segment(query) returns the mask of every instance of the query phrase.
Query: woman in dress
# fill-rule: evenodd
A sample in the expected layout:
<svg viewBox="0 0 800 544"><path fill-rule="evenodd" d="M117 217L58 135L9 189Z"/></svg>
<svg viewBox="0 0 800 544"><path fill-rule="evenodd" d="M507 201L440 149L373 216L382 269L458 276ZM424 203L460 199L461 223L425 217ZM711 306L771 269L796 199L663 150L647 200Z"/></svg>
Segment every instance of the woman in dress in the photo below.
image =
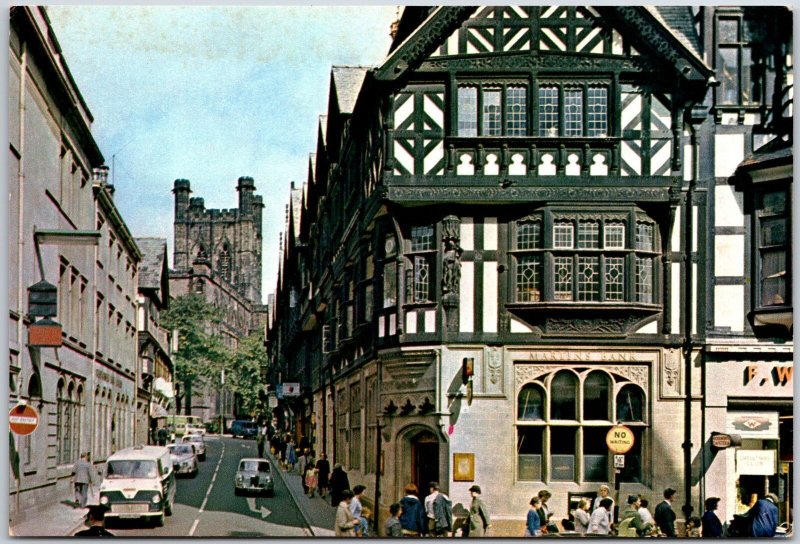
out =
<svg viewBox="0 0 800 544"><path fill-rule="evenodd" d="M582 498L579 502L577 507L573 514L575 527L575 531L578 533L584 534L588 531L590 520L590 516L588 511L591 504L590 500L586 498Z"/></svg>

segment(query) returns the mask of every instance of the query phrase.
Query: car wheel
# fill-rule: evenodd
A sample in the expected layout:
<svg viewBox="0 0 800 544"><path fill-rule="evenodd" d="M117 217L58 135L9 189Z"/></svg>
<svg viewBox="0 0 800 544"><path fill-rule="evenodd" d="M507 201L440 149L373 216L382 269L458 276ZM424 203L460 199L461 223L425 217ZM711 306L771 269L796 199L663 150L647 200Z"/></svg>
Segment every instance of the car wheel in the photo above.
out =
<svg viewBox="0 0 800 544"><path fill-rule="evenodd" d="M161 516L155 517L154 520L154 526L159 527L163 527L164 523L164 517L162 514Z"/></svg>
<svg viewBox="0 0 800 544"><path fill-rule="evenodd" d="M206 457L205 454L203 454L199 456L199 460L201 461L205 461Z"/></svg>
<svg viewBox="0 0 800 544"><path fill-rule="evenodd" d="M171 502L167 503L165 503L164 512L166 516L172 516L173 514L173 506Z"/></svg>

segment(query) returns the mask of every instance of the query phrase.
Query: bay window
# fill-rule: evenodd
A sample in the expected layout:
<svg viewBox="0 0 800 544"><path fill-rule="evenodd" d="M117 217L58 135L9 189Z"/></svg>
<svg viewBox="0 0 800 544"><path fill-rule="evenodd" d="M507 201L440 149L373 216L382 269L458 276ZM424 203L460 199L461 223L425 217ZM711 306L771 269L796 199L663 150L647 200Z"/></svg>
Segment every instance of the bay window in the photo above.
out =
<svg viewBox="0 0 800 544"><path fill-rule="evenodd" d="M564 302L635 302L647 304L655 304L655 264L659 254L654 223L639 213L572 213L546 210L513 223L510 250L513 282L513 303L529 303L555 301ZM629 234L631 223L634 230Z"/></svg>
<svg viewBox="0 0 800 544"><path fill-rule="evenodd" d="M527 86L523 83L514 82L510 83L474 83L459 85L458 90L458 109L457 132L458 136L468 137L485 136L526 136L528 115L527 108Z"/></svg>

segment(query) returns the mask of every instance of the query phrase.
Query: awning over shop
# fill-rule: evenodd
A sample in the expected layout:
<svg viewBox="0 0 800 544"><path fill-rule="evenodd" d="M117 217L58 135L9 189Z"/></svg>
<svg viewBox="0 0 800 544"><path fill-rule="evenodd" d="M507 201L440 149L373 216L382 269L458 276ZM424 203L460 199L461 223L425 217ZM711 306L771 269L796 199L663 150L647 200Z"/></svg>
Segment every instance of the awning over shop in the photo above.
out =
<svg viewBox="0 0 800 544"><path fill-rule="evenodd" d="M150 418L164 418L168 416L168 411L164 407L157 403L151 401L150 406Z"/></svg>
<svg viewBox="0 0 800 544"><path fill-rule="evenodd" d="M174 393L173 386L172 382L168 381L161 377L157 377L154 381L153 388L154 386L154 390L160 393L164 396L168 398L174 398Z"/></svg>

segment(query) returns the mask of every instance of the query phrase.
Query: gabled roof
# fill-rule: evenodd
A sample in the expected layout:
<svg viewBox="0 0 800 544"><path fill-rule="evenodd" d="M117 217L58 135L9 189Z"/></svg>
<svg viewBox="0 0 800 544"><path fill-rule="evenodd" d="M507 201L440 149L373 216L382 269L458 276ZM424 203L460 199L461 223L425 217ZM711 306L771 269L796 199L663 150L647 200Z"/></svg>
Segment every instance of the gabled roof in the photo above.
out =
<svg viewBox="0 0 800 544"><path fill-rule="evenodd" d="M694 28L693 16L690 7L668 6L649 7L641 6L599 6L595 9L621 27L620 31L638 40L639 44L672 65L680 76L691 81L704 82L713 76L713 71L703 59L700 50L699 39ZM476 6L441 6L434 8L420 8L404 11L392 49L385 62L374 71L375 79L381 81L396 81L408 72L414 70L449 36L475 12Z"/></svg>
<svg viewBox="0 0 800 544"><path fill-rule="evenodd" d="M157 290L162 288L163 275L165 270L167 251L167 246L166 239L160 238L135 238L135 242L139 248L142 255L142 259L138 268L139 272L138 289L152 289Z"/></svg>
<svg viewBox="0 0 800 544"><path fill-rule="evenodd" d="M320 136L322 140L322 145L327 147L327 127L328 115L319 115L319 126Z"/></svg>
<svg viewBox="0 0 800 544"><path fill-rule="evenodd" d="M337 106L340 113L347 114L352 114L355 103L367 72L374 67L366 66L333 66L332 71L332 80L333 94L337 101Z"/></svg>
<svg viewBox="0 0 800 544"><path fill-rule="evenodd" d="M665 28L667 28L680 43L699 60L704 63L699 40L695 26L693 14L690 6L670 6L661 5L657 6L644 6Z"/></svg>

